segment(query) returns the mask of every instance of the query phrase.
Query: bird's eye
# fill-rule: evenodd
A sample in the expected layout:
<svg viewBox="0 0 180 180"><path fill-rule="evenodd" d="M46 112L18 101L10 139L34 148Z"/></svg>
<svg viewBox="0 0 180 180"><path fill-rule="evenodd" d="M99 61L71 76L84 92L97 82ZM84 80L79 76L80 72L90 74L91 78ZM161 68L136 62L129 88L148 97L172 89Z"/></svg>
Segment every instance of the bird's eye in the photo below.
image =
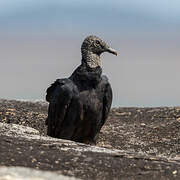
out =
<svg viewBox="0 0 180 180"><path fill-rule="evenodd" d="M96 44L98 44L99 46L100 42L99 40L98 40L96 40Z"/></svg>

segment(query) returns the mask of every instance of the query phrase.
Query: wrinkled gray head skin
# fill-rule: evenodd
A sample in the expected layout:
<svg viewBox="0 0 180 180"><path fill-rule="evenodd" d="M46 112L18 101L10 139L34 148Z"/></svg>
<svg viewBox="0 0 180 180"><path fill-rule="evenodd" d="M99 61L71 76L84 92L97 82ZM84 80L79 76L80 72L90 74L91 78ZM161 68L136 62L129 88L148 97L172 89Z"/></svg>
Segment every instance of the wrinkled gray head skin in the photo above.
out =
<svg viewBox="0 0 180 180"><path fill-rule="evenodd" d="M83 61L85 61L89 67L94 68L101 65L100 56L102 53L107 52L111 53L117 56L117 52L113 49L108 46L105 42L98 37L93 35L86 37L82 44L81 49L82 57Z"/></svg>

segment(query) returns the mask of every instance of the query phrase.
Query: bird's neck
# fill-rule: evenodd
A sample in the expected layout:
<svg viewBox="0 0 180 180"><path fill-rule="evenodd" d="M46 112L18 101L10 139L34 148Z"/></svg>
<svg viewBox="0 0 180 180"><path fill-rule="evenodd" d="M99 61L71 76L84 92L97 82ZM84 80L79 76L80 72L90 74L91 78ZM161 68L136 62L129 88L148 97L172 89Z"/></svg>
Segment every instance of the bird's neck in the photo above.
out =
<svg viewBox="0 0 180 180"><path fill-rule="evenodd" d="M93 88L97 86L101 80L101 78L102 70L100 66L95 67L97 68L92 68L87 65L87 63L82 60L82 64L76 68L76 69L70 77L71 80L81 89L85 89L89 87Z"/></svg>
<svg viewBox="0 0 180 180"><path fill-rule="evenodd" d="M100 55L95 54L91 52L85 52L87 53L83 53L82 56L82 63L88 64L86 65L89 66L91 68L96 68L100 66L101 66L101 62Z"/></svg>

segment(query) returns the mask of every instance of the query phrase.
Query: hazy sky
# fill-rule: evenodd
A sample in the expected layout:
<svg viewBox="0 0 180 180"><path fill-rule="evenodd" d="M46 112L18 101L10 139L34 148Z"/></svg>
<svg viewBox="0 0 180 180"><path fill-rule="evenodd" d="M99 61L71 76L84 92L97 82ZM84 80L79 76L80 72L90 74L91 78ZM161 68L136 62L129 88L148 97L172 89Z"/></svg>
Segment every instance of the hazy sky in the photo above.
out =
<svg viewBox="0 0 180 180"><path fill-rule="evenodd" d="M0 69L0 79L1 83L0 98L19 99L44 99L46 88L57 78L69 76L72 72L79 64L81 59L80 48L82 42L85 37L90 34L98 35L119 52L119 56L117 57L105 53L102 58L103 73L107 75L112 86L114 95L113 106L180 106L180 5L180 1L176 0L160 0L156 1L150 0L125 0L127 1L115 0L108 1L102 0L90 0L92 1L78 0L0 0L0 60L1 64Z"/></svg>

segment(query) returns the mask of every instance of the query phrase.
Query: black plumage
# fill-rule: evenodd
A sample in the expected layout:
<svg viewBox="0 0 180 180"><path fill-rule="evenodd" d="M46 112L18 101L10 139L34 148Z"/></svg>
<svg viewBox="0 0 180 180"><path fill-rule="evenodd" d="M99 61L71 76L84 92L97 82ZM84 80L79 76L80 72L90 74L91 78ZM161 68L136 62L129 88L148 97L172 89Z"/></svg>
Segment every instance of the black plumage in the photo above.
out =
<svg viewBox="0 0 180 180"><path fill-rule="evenodd" d="M116 51L111 48L103 41L99 38L95 36L88 36L84 41L81 48L82 56L82 62L80 66L75 70L69 78L57 79L47 90L46 100L49 102L48 116L47 120L48 130L47 134L53 137L65 139L86 143L95 143L98 135L108 116L110 109L112 101L112 90L110 85L106 76L102 76L102 70L100 66L100 55L104 52L109 52L117 55Z"/></svg>

